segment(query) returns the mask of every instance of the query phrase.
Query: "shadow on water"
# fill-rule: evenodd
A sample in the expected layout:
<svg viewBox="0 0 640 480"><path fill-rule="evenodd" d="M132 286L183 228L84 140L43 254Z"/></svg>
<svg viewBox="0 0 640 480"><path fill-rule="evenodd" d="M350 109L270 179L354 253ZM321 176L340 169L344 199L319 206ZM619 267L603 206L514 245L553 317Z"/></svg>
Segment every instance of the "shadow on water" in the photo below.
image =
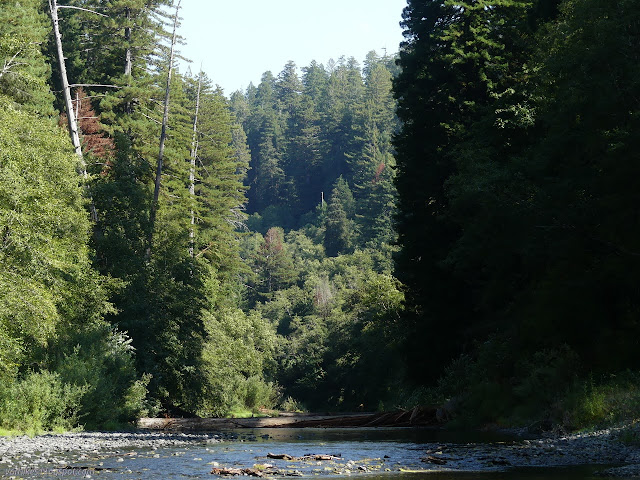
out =
<svg viewBox="0 0 640 480"><path fill-rule="evenodd" d="M506 442L518 439L514 435L498 432L462 432L431 428L304 428L300 429L292 428L264 428L262 429L244 429L227 431L241 438L254 438L258 440L268 437L271 441L289 442L294 443L302 441L341 442L375 442L380 441L389 442L423 444L442 443L481 443Z"/></svg>
<svg viewBox="0 0 640 480"><path fill-rule="evenodd" d="M526 468L514 469L502 472L484 472L480 473L466 472L437 472L411 473L395 475L374 475L367 477L367 480L612 480L611 478L597 475L598 471L603 470L602 466L597 467L593 466L573 466L575 467L553 468Z"/></svg>

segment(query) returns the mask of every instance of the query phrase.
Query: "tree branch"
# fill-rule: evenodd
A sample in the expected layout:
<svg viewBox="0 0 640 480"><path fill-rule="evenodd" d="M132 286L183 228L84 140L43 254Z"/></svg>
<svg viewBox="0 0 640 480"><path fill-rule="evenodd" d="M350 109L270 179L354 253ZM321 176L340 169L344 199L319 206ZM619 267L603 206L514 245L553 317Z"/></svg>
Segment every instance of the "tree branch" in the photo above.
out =
<svg viewBox="0 0 640 480"><path fill-rule="evenodd" d="M95 11L79 7L73 6L56 5L58 9L62 8L66 8L79 10L84 11L98 15L109 19L108 15L103 14Z"/></svg>
<svg viewBox="0 0 640 480"><path fill-rule="evenodd" d="M78 87L100 87L111 88L120 89L123 87L115 85L99 84L70 84L69 86L73 88Z"/></svg>

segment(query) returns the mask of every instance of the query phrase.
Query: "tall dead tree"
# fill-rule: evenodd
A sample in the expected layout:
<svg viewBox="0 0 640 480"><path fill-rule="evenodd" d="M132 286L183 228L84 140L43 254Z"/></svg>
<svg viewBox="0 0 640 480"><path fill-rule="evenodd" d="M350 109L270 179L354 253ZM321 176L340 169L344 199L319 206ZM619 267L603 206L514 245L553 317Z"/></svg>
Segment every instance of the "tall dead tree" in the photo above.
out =
<svg viewBox="0 0 640 480"><path fill-rule="evenodd" d="M131 87L133 67L131 42L132 37L131 16L131 9L126 6L125 11L126 22L124 31L126 48L125 57L124 73L127 79L127 85ZM129 115L131 115L133 111L132 102L128 99L125 105L125 112Z"/></svg>
<svg viewBox="0 0 640 480"><path fill-rule="evenodd" d="M193 132L190 157L189 190L192 202L195 201L195 176L198 146L197 132L201 90L203 73L201 70L199 75L194 118L193 127ZM189 235L190 239L189 252L190 256L194 257L195 231L195 213L193 205L190 214L191 214L190 223L191 225Z"/></svg>
<svg viewBox="0 0 640 480"><path fill-rule="evenodd" d="M160 139L159 152L158 156L155 180L154 193L150 211L150 216L148 241L146 253L147 262L150 258L158 206L159 196L163 166L165 145L169 115L170 90L174 59L175 47L177 40L177 29L181 0L179 0L176 7L173 25L173 31L170 49L164 104L164 108Z"/></svg>
<svg viewBox="0 0 640 480"><path fill-rule="evenodd" d="M60 31L58 13L59 6L56 0L48 0L49 6L59 66L60 75L70 138L75 152L79 160L81 173L86 180L87 176L86 163L83 155L78 126L71 95L71 88L68 79L62 43L62 37ZM94 223L98 221L95 205L89 193L90 203L91 218Z"/></svg>

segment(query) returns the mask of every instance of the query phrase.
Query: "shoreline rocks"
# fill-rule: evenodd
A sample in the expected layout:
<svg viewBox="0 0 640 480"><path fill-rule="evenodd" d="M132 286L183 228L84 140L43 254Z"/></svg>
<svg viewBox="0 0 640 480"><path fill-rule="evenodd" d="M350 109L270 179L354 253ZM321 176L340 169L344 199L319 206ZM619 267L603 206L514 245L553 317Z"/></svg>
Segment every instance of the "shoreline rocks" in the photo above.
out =
<svg viewBox="0 0 640 480"><path fill-rule="evenodd" d="M597 466L602 465L601 475L623 477L640 476L640 446L621 441L623 429L609 429L595 432L530 439L516 439L509 441L486 443L446 443L416 444L409 449L416 452L409 459L410 464L423 466L418 471L491 472L534 467L565 467L585 465ZM155 450L170 449L175 447L202 446L227 441L256 441L254 432L246 435L235 432L222 433L126 432L79 432L62 434L49 434L36 437L26 437L0 438L0 471L9 468L61 468L65 465L77 464L91 458L125 458L129 456L146 455L154 459ZM300 462L326 460L324 456L291 458ZM341 464L348 460L327 454L326 459ZM385 459L380 459L379 471L386 471ZM353 467L348 470L366 472L370 469ZM271 454L275 458L280 456Z"/></svg>

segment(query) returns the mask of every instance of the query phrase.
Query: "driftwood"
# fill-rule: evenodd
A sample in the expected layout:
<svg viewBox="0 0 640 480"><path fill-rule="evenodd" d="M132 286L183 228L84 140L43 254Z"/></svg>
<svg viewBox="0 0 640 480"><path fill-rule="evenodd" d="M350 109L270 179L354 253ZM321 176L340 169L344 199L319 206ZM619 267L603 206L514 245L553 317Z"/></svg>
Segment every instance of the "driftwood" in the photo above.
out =
<svg viewBox="0 0 640 480"><path fill-rule="evenodd" d="M281 471L270 467L270 468L263 470L255 468L213 468L209 474L221 476L249 476L262 478L268 475L270 476L289 477L297 477L302 476L302 473L298 471Z"/></svg>
<svg viewBox="0 0 640 480"><path fill-rule="evenodd" d="M341 416L330 418L297 421L294 425L288 425L296 428L301 427L332 428L330 427L401 427L424 426L435 426L440 423L437 417L438 408L430 407L417 407L411 410L372 414L367 415Z"/></svg>
<svg viewBox="0 0 640 480"><path fill-rule="evenodd" d="M448 418L446 410L433 407L417 407L410 410L401 410L393 412L368 414L360 413L334 415L326 414L283 414L277 417L266 417L241 419L219 418L143 418L138 421L138 427L142 429L157 430L194 431L215 431L228 428L299 428L312 427L317 428L382 427L412 427L437 426L445 423Z"/></svg>
<svg viewBox="0 0 640 480"><path fill-rule="evenodd" d="M288 454L278 454L268 453L266 458L275 459L285 460L292 461L324 461L341 460L341 456L325 455L305 455L301 457L295 457Z"/></svg>
<svg viewBox="0 0 640 480"><path fill-rule="evenodd" d="M449 460L441 457L428 456L424 458L422 458L422 462L435 464L436 465L443 465L447 464L448 461Z"/></svg>
<svg viewBox="0 0 640 480"><path fill-rule="evenodd" d="M243 475L247 476L262 477L264 476L264 472L256 469L246 468L213 468L210 473L215 475L224 476L238 476Z"/></svg>
<svg viewBox="0 0 640 480"><path fill-rule="evenodd" d="M324 461L341 460L341 456L323 455L305 455L307 456L300 457L298 460Z"/></svg>
<svg viewBox="0 0 640 480"><path fill-rule="evenodd" d="M290 460L294 460L294 457L290 455L286 454L278 454L268 453L267 456L267 458L274 459L287 460L292 461Z"/></svg>

